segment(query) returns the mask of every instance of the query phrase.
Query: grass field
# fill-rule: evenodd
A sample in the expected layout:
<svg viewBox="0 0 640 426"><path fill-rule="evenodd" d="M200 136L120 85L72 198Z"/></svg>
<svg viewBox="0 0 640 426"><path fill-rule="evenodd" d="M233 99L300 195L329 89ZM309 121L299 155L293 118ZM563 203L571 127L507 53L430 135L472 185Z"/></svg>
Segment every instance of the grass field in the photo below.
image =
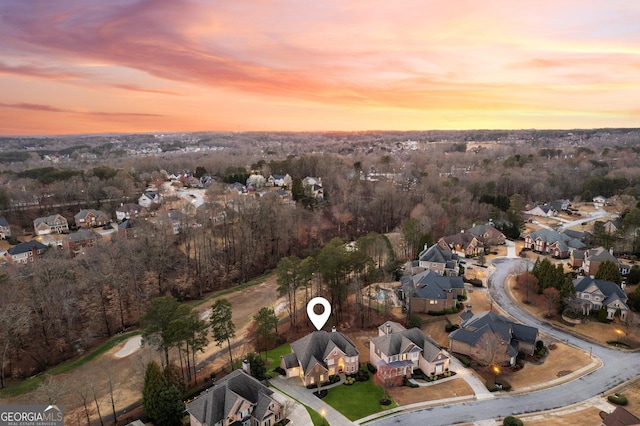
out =
<svg viewBox="0 0 640 426"><path fill-rule="evenodd" d="M341 385L328 390L328 395L322 400L325 402L344 415L344 416L353 421L398 406L395 402L388 406L384 406L380 405L379 400L383 398L384 394L382 387L375 385L372 379L365 382L357 382L351 386Z"/></svg>

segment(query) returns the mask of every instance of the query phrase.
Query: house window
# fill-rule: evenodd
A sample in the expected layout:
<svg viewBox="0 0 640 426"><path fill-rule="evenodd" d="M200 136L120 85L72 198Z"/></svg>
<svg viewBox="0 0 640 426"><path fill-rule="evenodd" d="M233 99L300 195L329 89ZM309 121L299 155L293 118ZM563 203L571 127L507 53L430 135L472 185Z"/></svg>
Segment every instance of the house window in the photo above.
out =
<svg viewBox="0 0 640 426"><path fill-rule="evenodd" d="M333 365L334 363L334 359L330 358L327 361L327 365Z"/></svg>
<svg viewBox="0 0 640 426"><path fill-rule="evenodd" d="M432 305L436 304L438 302L434 300L430 300L429 303Z"/></svg>
<svg viewBox="0 0 640 426"><path fill-rule="evenodd" d="M588 294L583 294L583 299L588 300L590 299L590 295Z"/></svg>
<svg viewBox="0 0 640 426"><path fill-rule="evenodd" d="M407 355L408 354L404 353L402 355L402 360L406 360L407 359Z"/></svg>
<svg viewBox="0 0 640 426"><path fill-rule="evenodd" d="M324 381L324 376L325 375L321 374L319 379L321 383L322 382Z"/></svg>

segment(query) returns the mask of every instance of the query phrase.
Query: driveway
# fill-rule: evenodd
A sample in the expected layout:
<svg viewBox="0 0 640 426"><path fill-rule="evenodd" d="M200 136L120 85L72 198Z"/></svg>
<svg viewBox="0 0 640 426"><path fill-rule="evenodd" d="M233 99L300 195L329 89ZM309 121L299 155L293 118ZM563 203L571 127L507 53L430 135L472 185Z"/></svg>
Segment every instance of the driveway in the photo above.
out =
<svg viewBox="0 0 640 426"><path fill-rule="evenodd" d="M591 399L616 386L635 378L640 370L640 356L636 353L618 351L586 342L555 328L549 324L541 321L512 304L505 292L504 282L508 274L515 268L522 268L521 259L496 259L494 263L496 270L490 278L490 290L497 303L510 315L520 322L537 327L542 332L592 353L602 361L602 367L574 380L541 390L515 395L503 394L494 398L455 403L390 416L371 423L377 425L423 425L427 423L431 426L444 426L459 423L481 422L510 415L520 415L565 407Z"/></svg>

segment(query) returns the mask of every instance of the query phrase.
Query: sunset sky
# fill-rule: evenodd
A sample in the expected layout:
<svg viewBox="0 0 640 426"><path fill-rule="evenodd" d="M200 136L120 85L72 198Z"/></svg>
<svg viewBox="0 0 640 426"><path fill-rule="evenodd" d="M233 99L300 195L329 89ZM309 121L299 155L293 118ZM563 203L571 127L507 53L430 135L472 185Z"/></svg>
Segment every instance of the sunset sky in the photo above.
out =
<svg viewBox="0 0 640 426"><path fill-rule="evenodd" d="M269 0L4 0L0 2L0 135L23 135L116 132L163 132L216 130L418 130L427 129L640 127L640 0L472 0Z"/></svg>

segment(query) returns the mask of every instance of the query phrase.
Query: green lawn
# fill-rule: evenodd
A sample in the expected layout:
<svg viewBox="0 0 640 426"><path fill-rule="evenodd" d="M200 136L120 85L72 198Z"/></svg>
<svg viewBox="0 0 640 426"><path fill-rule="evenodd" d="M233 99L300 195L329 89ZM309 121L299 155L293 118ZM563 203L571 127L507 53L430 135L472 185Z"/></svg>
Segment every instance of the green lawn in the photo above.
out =
<svg viewBox="0 0 640 426"><path fill-rule="evenodd" d="M271 350L267 352L267 369L270 373L276 366L277 368L280 364L280 357L291 353L291 348L288 343L281 346ZM263 358L265 356L262 354Z"/></svg>
<svg viewBox="0 0 640 426"><path fill-rule="evenodd" d="M353 421L398 406L395 402L388 406L381 406L378 401L383 398L384 392L382 387L375 385L372 378L366 382L357 382L351 386L341 385L328 390L328 395L322 400L341 413L349 419Z"/></svg>

